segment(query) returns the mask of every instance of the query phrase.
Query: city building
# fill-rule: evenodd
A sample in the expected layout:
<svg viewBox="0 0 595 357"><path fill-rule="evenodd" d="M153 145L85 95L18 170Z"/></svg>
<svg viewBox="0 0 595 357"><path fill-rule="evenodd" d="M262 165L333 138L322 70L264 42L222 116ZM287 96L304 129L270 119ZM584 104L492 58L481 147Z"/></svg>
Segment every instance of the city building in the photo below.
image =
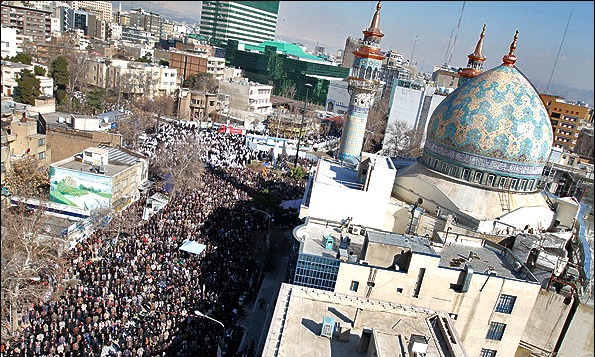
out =
<svg viewBox="0 0 595 357"><path fill-rule="evenodd" d="M109 63L94 62L90 67L92 72L87 75L89 79L96 75L98 76L104 73L106 77L103 83L105 83L105 88L128 97L133 96L147 96L152 97L162 95L172 95L178 87L178 81L176 68L161 66L139 62L133 62L122 60L110 60ZM104 71L103 66L107 67ZM96 69L92 69L95 65Z"/></svg>
<svg viewBox="0 0 595 357"><path fill-rule="evenodd" d="M129 12L129 22L127 26L138 30L142 30L147 32L157 39L160 38L161 30L161 26L162 20L160 15L152 12L143 11L142 7L137 9L134 9Z"/></svg>
<svg viewBox="0 0 595 357"><path fill-rule="evenodd" d="M1 10L1 24L7 27L16 28L19 34L33 42L45 42L51 35L51 22L52 12L8 4L2 3Z"/></svg>
<svg viewBox="0 0 595 357"><path fill-rule="evenodd" d="M1 28L1 54L0 54L2 58L10 57L14 57L17 53L22 45L22 41L18 40L17 33L17 29L8 27L2 25Z"/></svg>
<svg viewBox="0 0 595 357"><path fill-rule="evenodd" d="M58 112L42 113L37 116L37 124L41 133L45 134L48 148L52 150L53 154L49 162L54 163L65 159L71 157L89 147L104 144L114 147L121 147L123 143L122 135L105 131L112 126L105 123L97 116L84 116Z"/></svg>
<svg viewBox="0 0 595 357"><path fill-rule="evenodd" d="M341 139L338 156L340 160L355 164L361 160L361 153L366 126L367 117L380 83L380 75L382 64L385 58L380 49L380 42L384 34L379 30L381 5L379 1L369 28L363 31L364 36L363 43L354 53L354 58L350 74L347 79L350 98L349 107Z"/></svg>
<svg viewBox="0 0 595 357"><path fill-rule="evenodd" d="M194 90L189 90L186 88L182 88L178 97L178 101L177 118L184 120L197 121L201 127L203 122L207 125L207 122L217 122L217 118L228 113L223 109L229 107L224 105L225 101L220 101L219 98L228 98L230 97L222 94L201 92Z"/></svg>
<svg viewBox="0 0 595 357"><path fill-rule="evenodd" d="M273 87L269 85L265 85L245 80L240 81L236 80L231 80L227 81L220 81L218 93L226 95L230 97L228 116L238 119L242 119L248 125L256 121L261 123L266 119L267 115L272 113L272 109L271 96Z"/></svg>
<svg viewBox="0 0 595 357"><path fill-rule="evenodd" d="M178 75L180 76L182 80L186 79L189 75L195 74L206 73L212 74L214 79L222 80L224 76L225 66L225 59L223 58L210 56L204 54L185 51L185 52L174 50L170 50L169 67L177 70Z"/></svg>
<svg viewBox="0 0 595 357"><path fill-rule="evenodd" d="M391 303L292 285L282 283L271 324L262 355L266 357L301 355L307 350L307 355L326 356L372 356L383 357L394 356L459 357L468 356L457 333L452 320L447 314L429 309Z"/></svg>
<svg viewBox="0 0 595 357"><path fill-rule="evenodd" d="M350 36L346 38L344 49L342 52L342 58L341 67L351 69L353 65L354 56L353 52L357 50L363 43L363 40L360 38L354 38Z"/></svg>
<svg viewBox="0 0 595 357"><path fill-rule="evenodd" d="M140 198L139 188L148 178L148 159L127 149L99 146L97 147L89 147L76 155L54 163L50 167L50 201L76 207L93 212L95 210L117 210Z"/></svg>
<svg viewBox="0 0 595 357"><path fill-rule="evenodd" d="M47 166L51 161L51 151L46 142L46 135L39 131L36 121L28 118L24 111L20 119L13 119L10 123L10 129L7 133L7 140L9 144L10 156L10 161L16 161L26 157L32 157L36 159L39 166Z"/></svg>
<svg viewBox="0 0 595 357"><path fill-rule="evenodd" d="M29 64L31 65L16 62L2 61L2 95L5 96L10 97L14 96L15 90L18 85L16 80L19 78L21 71L25 69L31 71L29 72L34 73L34 68L36 65L48 70L45 66L37 64ZM45 76L36 76L40 81L40 90L42 95L53 97L53 79Z"/></svg>
<svg viewBox="0 0 595 357"><path fill-rule="evenodd" d="M418 80L402 79L393 79L388 107L389 113L383 143L383 149L390 153L392 149L391 144L392 136L401 134L394 131L403 130L396 126L396 122L401 122L418 134L422 136L420 145L423 146L430 117L438 105L445 99L432 84Z"/></svg>
<svg viewBox="0 0 595 357"><path fill-rule="evenodd" d="M592 121L592 117L593 109L582 103L570 102L555 96L544 94L539 94L549 115L553 133L553 140L552 145L572 152L576 146L579 134L583 126Z"/></svg>
<svg viewBox="0 0 595 357"><path fill-rule="evenodd" d="M279 1L253 2L229 1L203 1L202 6L200 24L200 34L214 40L223 41L232 40L236 40L256 45L264 41L270 40L274 40L276 28L279 5Z"/></svg>
<svg viewBox="0 0 595 357"><path fill-rule="evenodd" d="M330 63L312 55L307 54L298 46L280 42L271 41L265 46L249 46L230 39L225 48L225 57L226 65L243 69L243 75L251 81L264 84L273 84L273 95L287 96L291 89L295 90L293 99L304 101L307 89L306 83L313 86L308 93L309 102L320 105L326 105L327 96L331 79L345 79L349 73L349 69L331 65ZM254 50L246 50L246 46Z"/></svg>
<svg viewBox="0 0 595 357"><path fill-rule="evenodd" d="M108 1L71 1L73 9L78 10L83 10L97 14L102 18L100 19L108 23L112 21L112 3Z"/></svg>

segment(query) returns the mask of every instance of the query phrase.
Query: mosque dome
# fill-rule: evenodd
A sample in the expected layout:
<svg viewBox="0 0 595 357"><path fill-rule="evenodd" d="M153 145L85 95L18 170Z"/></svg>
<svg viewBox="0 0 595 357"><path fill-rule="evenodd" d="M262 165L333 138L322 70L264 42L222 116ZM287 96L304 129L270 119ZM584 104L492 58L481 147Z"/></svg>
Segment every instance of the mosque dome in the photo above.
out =
<svg viewBox="0 0 595 357"><path fill-rule="evenodd" d="M516 35L510 53L503 58L504 64L470 79L445 98L435 110L428 125L426 141L421 161L426 167L450 176L468 181L474 184L494 188L510 189L516 191L534 191L549 155L552 143L552 130L548 114L537 92L531 83L514 65L516 58L513 54L517 39Z"/></svg>

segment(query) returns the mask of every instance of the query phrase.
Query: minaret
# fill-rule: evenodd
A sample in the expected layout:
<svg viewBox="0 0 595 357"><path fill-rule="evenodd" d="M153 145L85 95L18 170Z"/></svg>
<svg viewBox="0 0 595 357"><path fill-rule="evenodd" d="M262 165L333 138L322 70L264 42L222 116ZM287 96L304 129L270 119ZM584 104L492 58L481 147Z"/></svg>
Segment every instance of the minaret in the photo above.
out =
<svg viewBox="0 0 595 357"><path fill-rule="evenodd" d="M379 81L382 63L385 58L380 49L380 41L384 34L379 30L381 1L378 1L370 27L363 31L364 37L362 44L354 53L354 58L350 76L346 79L348 83L348 91L350 95L350 101L340 144L338 158L342 161L356 163L360 160L368 113L379 85Z"/></svg>
<svg viewBox="0 0 595 357"><path fill-rule="evenodd" d="M519 31L517 29L516 31L513 40L513 41L510 46L510 50L508 54L506 54L503 58L503 62L500 66L505 66L514 67L514 65L516 61L516 57L514 54L515 49L516 51L516 46L518 38Z"/></svg>
<svg viewBox="0 0 595 357"><path fill-rule="evenodd" d="M460 75L459 86L461 85L470 79L482 73L484 63L486 59L482 53L483 46L483 42L485 35L486 26L484 23L480 37L476 45L474 52L468 55L468 63L466 68L459 70L458 74Z"/></svg>

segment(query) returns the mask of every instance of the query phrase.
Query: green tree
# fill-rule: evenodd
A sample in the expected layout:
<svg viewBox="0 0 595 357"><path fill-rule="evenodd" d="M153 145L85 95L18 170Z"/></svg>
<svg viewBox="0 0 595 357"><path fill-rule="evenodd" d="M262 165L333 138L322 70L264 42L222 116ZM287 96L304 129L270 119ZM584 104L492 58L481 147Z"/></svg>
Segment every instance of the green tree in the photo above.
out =
<svg viewBox="0 0 595 357"><path fill-rule="evenodd" d="M146 53L143 57L140 57L135 60L135 62L139 62L152 63L152 58L150 53Z"/></svg>
<svg viewBox="0 0 595 357"><path fill-rule="evenodd" d="M208 73L200 73L198 74L192 74L187 77L183 82L182 87L191 89L195 90L204 91L211 93L216 93L218 90L218 81L214 78L212 74Z"/></svg>
<svg viewBox="0 0 595 357"><path fill-rule="evenodd" d="M15 100L22 103L33 105L35 105L35 99L41 94L40 87L40 80L35 77L34 73L27 69L21 70L19 78L16 81L18 86L15 91L16 95Z"/></svg>
<svg viewBox="0 0 595 357"><path fill-rule="evenodd" d="M169 62L167 60L161 59L160 59L158 63L161 66L169 67Z"/></svg>
<svg viewBox="0 0 595 357"><path fill-rule="evenodd" d="M103 88L92 88L86 92L85 97L85 111L94 115L98 112L102 112L106 97L106 90Z"/></svg>
<svg viewBox="0 0 595 357"><path fill-rule="evenodd" d="M68 60L63 56L59 56L51 63L50 72L50 77L54 79L54 84L56 89L54 94L58 104L64 103L66 99L67 89L70 79L68 68Z"/></svg>
<svg viewBox="0 0 595 357"><path fill-rule="evenodd" d="M19 53L18 53L14 56L10 58L8 58L8 61L12 62L16 62L30 65L32 63L32 59L31 56L21 52Z"/></svg>
<svg viewBox="0 0 595 357"><path fill-rule="evenodd" d="M34 74L37 76L45 76L46 74L46 69L44 67L37 65L35 65L34 68Z"/></svg>

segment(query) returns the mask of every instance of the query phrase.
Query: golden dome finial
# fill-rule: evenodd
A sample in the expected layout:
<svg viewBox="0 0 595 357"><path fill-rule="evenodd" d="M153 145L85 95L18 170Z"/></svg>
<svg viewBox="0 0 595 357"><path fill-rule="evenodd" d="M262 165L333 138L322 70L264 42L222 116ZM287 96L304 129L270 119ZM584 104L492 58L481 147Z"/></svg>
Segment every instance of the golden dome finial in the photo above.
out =
<svg viewBox="0 0 595 357"><path fill-rule="evenodd" d="M377 33L381 33L379 28L380 20L381 1L378 1L374 15L370 26L368 30L367 29L368 32Z"/></svg>
<svg viewBox="0 0 595 357"><path fill-rule="evenodd" d="M485 58L482 54L483 45L483 41L485 36L486 24L484 24L481 32L480 37L476 45L476 47L474 51L469 57L473 57L480 60L485 60Z"/></svg>
<svg viewBox="0 0 595 357"><path fill-rule="evenodd" d="M513 41L510 46L510 50L508 54L503 57L503 64L501 65L508 66L513 66L516 61L516 55L515 57L514 52L516 49L519 31L517 30L516 29L515 35Z"/></svg>

